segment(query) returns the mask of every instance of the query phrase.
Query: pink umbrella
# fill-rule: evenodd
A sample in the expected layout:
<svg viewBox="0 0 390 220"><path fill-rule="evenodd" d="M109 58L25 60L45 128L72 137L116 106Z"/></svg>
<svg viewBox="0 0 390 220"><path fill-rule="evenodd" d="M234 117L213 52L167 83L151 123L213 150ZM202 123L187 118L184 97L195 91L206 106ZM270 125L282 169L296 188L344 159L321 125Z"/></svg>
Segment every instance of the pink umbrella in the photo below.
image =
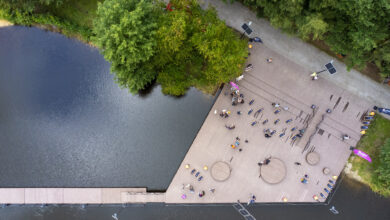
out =
<svg viewBox="0 0 390 220"><path fill-rule="evenodd" d="M230 82L230 85L236 89L239 90L239 89L238 85L233 82Z"/></svg>
<svg viewBox="0 0 390 220"><path fill-rule="evenodd" d="M369 155L366 153L360 150L356 149L354 149L353 152L354 154L370 162L371 163L372 161Z"/></svg>

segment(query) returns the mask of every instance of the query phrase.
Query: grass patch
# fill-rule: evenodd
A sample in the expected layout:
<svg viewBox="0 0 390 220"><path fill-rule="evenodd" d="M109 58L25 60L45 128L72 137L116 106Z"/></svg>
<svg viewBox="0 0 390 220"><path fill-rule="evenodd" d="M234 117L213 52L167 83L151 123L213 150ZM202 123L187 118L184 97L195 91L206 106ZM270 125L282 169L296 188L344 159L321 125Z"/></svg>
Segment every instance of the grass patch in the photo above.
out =
<svg viewBox="0 0 390 220"><path fill-rule="evenodd" d="M378 174L374 171L376 171L380 163L379 156L380 156L381 148L384 144L387 138L390 138L390 120L387 119L379 115L377 115L370 126L365 136L358 142L357 147L370 155L373 163L369 163L369 162L359 157L351 157L352 170L357 171L360 177L362 177L363 181L370 186L371 189L376 192L387 197L390 197L390 188L383 186L378 180Z"/></svg>
<svg viewBox="0 0 390 220"><path fill-rule="evenodd" d="M58 17L80 26L92 28L93 23L93 19L94 19L96 15L97 5L98 2L102 2L104 0L67 0L59 7L51 6L49 11L54 15Z"/></svg>

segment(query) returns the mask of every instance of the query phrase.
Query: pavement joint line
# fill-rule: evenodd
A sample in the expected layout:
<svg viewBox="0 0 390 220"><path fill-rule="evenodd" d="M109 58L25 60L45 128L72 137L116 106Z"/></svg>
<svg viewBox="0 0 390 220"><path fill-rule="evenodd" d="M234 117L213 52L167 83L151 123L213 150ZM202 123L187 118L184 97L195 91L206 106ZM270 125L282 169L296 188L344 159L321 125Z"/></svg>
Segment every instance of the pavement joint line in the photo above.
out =
<svg viewBox="0 0 390 220"><path fill-rule="evenodd" d="M282 91L273 86L259 78L254 76L253 75L249 73L250 74L246 74L248 75L259 81L260 81L264 84L279 92L299 103L302 104L302 105L310 108L310 106L297 99ZM248 83L250 83L249 81ZM259 88L261 88L260 86Z"/></svg>
<svg viewBox="0 0 390 220"><path fill-rule="evenodd" d="M256 95L261 97L266 101L270 103L273 103L273 101L269 100L263 96L249 88L245 86L241 85L240 86L240 87L244 88L250 92ZM301 109L290 103L281 98L280 98L277 96L265 91L265 90L262 89L262 90L271 95L277 98L279 99L277 100L282 100L284 102L289 104L289 106L296 108L298 110L302 111L306 114L309 114L307 113ZM290 111L287 111L291 114L298 117L298 115ZM248 83L254 86L256 86L249 82Z"/></svg>

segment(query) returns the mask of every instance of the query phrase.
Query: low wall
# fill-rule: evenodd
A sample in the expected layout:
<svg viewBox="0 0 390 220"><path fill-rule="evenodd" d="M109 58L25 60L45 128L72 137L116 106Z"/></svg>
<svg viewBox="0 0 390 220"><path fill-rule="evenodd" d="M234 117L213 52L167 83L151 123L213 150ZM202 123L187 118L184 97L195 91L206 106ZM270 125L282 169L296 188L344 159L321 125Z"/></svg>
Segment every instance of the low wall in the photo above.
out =
<svg viewBox="0 0 390 220"><path fill-rule="evenodd" d="M146 188L0 188L0 204L112 204L135 203L165 202L165 193L148 193Z"/></svg>

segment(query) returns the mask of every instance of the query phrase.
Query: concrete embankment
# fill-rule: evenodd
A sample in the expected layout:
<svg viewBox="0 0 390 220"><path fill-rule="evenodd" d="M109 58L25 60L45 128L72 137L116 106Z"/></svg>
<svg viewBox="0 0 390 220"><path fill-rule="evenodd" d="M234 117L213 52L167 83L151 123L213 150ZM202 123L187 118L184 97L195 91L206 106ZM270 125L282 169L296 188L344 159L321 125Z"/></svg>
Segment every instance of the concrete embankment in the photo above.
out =
<svg viewBox="0 0 390 220"><path fill-rule="evenodd" d="M151 203L156 202L161 203L165 203L165 193L149 193L146 188L0 188L0 204L114 204L137 203Z"/></svg>

